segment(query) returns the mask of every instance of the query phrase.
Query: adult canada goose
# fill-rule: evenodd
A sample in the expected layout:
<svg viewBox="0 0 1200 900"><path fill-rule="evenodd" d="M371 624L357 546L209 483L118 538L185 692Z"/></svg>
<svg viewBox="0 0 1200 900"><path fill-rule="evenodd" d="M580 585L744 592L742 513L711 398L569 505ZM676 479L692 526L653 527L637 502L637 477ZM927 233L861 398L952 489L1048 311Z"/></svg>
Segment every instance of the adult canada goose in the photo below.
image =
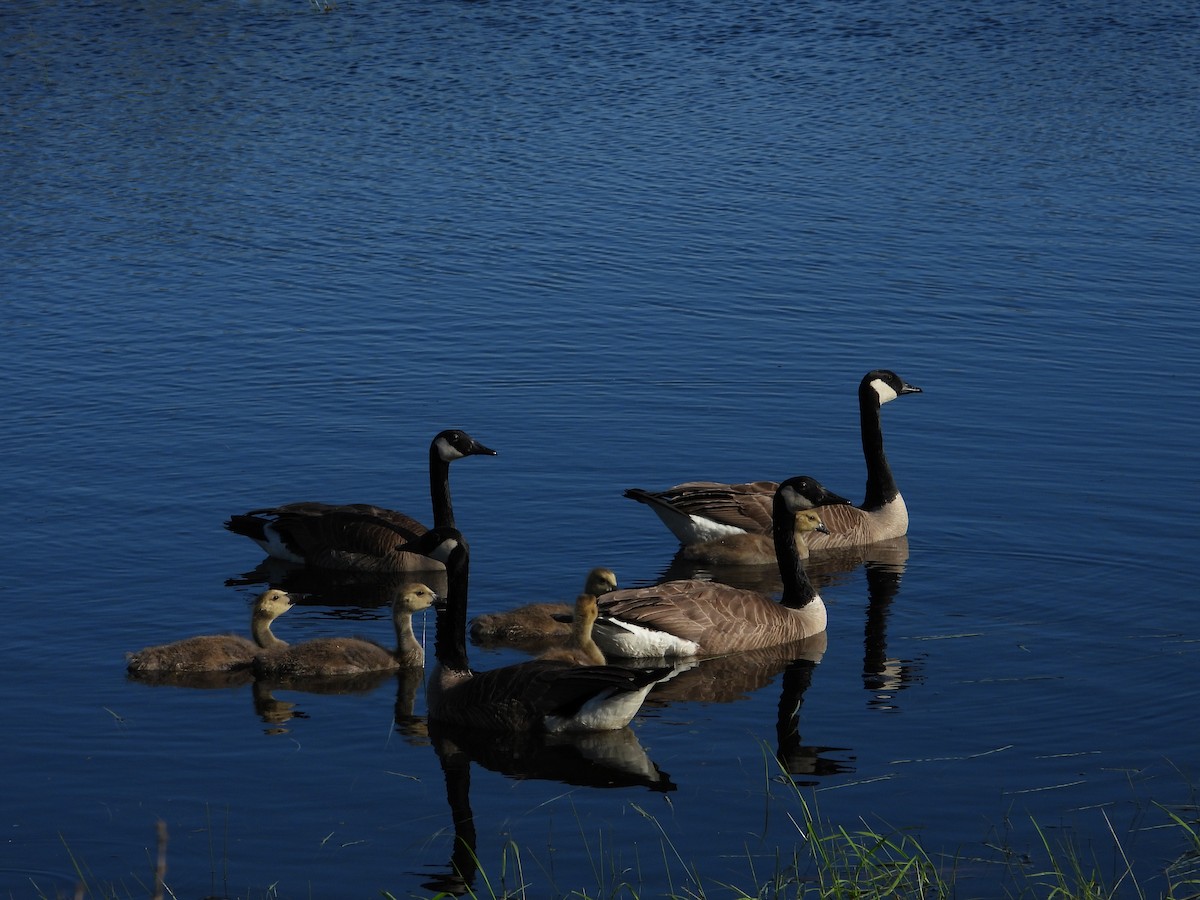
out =
<svg viewBox="0 0 1200 900"><path fill-rule="evenodd" d="M392 602L392 615L397 643L396 649L390 650L374 642L358 638L319 638L258 654L252 662L255 676L283 679L332 676L341 677L420 666L424 664L424 651L412 628L412 613L429 608L438 597L426 584L414 583L401 590Z"/></svg>
<svg viewBox="0 0 1200 900"><path fill-rule="evenodd" d="M366 504L338 505L304 501L275 507L258 509L234 516L224 523L228 530L254 540L269 555L286 561L324 568L382 572L418 571L441 568L443 562L421 554L408 545L428 530L421 522L402 513ZM435 527L453 527L455 523L449 486L449 463L465 456L498 454L460 430L448 430L439 433L431 442L429 454L430 489Z"/></svg>
<svg viewBox="0 0 1200 900"><path fill-rule="evenodd" d="M861 506L840 505L840 500L819 503L828 534L809 534L807 547L813 551L870 543L905 535L908 527L908 512L897 487L884 451L880 414L881 405L903 395L923 392L889 370L873 370L865 375L859 385L860 430L867 471L866 496ZM629 488L624 495L650 506L683 544L694 544L742 533L770 534L772 497L777 486L776 482L761 481L745 484L725 484L710 482L689 482L658 493Z"/></svg>
<svg viewBox="0 0 1200 900"><path fill-rule="evenodd" d="M573 606L563 603L532 603L499 613L483 614L471 620L470 635L473 642L486 645L507 644L530 649L561 642L569 638L572 633ZM582 594L597 596L617 589L616 575L609 569L597 566L588 573Z"/></svg>
<svg viewBox="0 0 1200 900"><path fill-rule="evenodd" d="M593 627L598 615L597 596L586 593L578 596L574 606L573 618L570 624L570 633L563 645L546 651L539 656L540 659L564 660L576 665L604 665L606 661L604 655L595 642L592 635Z"/></svg>
<svg viewBox="0 0 1200 900"><path fill-rule="evenodd" d="M253 605L251 620L252 641L238 635L226 634L196 636L164 645L148 647L138 652L127 654L129 672L133 674L155 672L189 673L230 671L250 667L255 655L265 649L284 648L287 643L275 637L271 630L271 622L292 606L292 598L283 591L271 589L260 595Z"/></svg>
<svg viewBox="0 0 1200 900"><path fill-rule="evenodd" d="M625 727L633 718L653 684L672 673L673 668L631 669L609 666L577 666L561 660L533 660L483 672L471 671L466 652L466 633L469 569L469 547L460 534L454 533L457 541L447 560L448 593L445 601L438 604L435 650L437 664L427 686L427 707L430 720L482 730L566 732L607 730Z"/></svg>
<svg viewBox="0 0 1200 900"><path fill-rule="evenodd" d="M682 546L677 558L683 561L713 565L774 565L777 561L772 527L761 533L742 532ZM796 478L796 502L799 508L830 507L836 505L849 505L850 501L826 489L812 478ZM802 559L809 557L808 539L821 535L819 531L797 531L796 549ZM757 509L757 502L748 508ZM770 494L773 503L774 487Z"/></svg>
<svg viewBox="0 0 1200 900"><path fill-rule="evenodd" d="M600 616L593 629L594 640L608 658L707 656L772 646L802 639L825 630L827 619L824 603L805 574L795 534L824 530L820 510L809 509L799 489L800 480L794 478L784 481L775 492L773 503L776 555L783 586L782 598L777 601L768 595L719 583L695 580L672 581L652 587L616 591L600 599Z"/></svg>

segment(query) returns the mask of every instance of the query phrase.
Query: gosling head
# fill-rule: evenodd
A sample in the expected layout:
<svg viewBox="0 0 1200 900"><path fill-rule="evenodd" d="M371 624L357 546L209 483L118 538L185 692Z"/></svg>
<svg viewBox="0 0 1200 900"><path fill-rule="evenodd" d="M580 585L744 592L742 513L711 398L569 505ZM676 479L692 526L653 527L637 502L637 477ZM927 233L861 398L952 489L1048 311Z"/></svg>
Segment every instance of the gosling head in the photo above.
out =
<svg viewBox="0 0 1200 900"><path fill-rule="evenodd" d="M412 583L404 586L393 600L393 610L397 613L406 613L410 614L430 607L438 600L438 595L429 587L422 583Z"/></svg>
<svg viewBox="0 0 1200 900"><path fill-rule="evenodd" d="M293 606L294 602L290 594L278 589L269 589L258 597L254 605L254 616L273 619L281 615Z"/></svg>
<svg viewBox="0 0 1200 900"><path fill-rule="evenodd" d="M590 571L585 582L584 593L596 596L615 590L617 586L617 579L612 570L598 566Z"/></svg>
<svg viewBox="0 0 1200 900"><path fill-rule="evenodd" d="M801 510L796 514L795 529L798 533L804 533L817 532L829 535L829 531L823 522L818 512L814 510Z"/></svg>

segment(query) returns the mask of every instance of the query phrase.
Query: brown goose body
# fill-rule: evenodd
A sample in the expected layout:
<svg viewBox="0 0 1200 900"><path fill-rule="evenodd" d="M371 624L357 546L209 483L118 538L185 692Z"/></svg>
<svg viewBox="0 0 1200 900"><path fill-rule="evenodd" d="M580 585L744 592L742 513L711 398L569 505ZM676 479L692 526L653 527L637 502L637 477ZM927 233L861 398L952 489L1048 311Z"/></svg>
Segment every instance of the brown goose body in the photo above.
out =
<svg viewBox="0 0 1200 900"><path fill-rule="evenodd" d="M418 520L403 513L369 504L332 504L305 501L263 508L232 516L225 522L226 529L255 541L269 556L314 567L384 573L442 570L444 561L427 555L416 543L429 529ZM497 455L494 451L457 429L439 433L431 442L429 454L430 489L435 527L452 527L455 523L449 487L449 463L470 455Z"/></svg>
<svg viewBox="0 0 1200 900"><path fill-rule="evenodd" d="M829 534L812 534L807 537L807 549L814 552L882 541L907 534L908 510L896 485L884 450L880 414L880 405L905 394L921 393L921 389L908 384L889 370L874 370L863 377L858 390L861 438L867 470L866 496L861 506L851 506L842 498L817 502ZM625 496L649 505L684 545L715 541L742 533L770 535L772 497L779 484L768 480L739 484L697 481L681 484L661 492L627 489ZM747 544L762 550L762 544Z"/></svg>
<svg viewBox="0 0 1200 900"><path fill-rule="evenodd" d="M784 587L782 598L709 581L691 580L672 581L652 587L612 592L600 599L600 616L593 630L594 639L608 658L644 657L705 656L762 648L804 639L825 629L828 620L825 605L807 577L797 546L797 534L820 532L824 527L819 511L806 508L800 489L808 479L793 478L782 483L774 496L774 511L776 560Z"/></svg>
<svg viewBox="0 0 1200 900"><path fill-rule="evenodd" d="M397 642L396 648L389 649L375 642L353 637L318 638L282 648L259 653L252 659L255 676L286 680L299 678L352 676L366 673L421 666L424 662L424 651L412 628L412 613L430 607L437 595L425 584L412 584L400 590L392 604L392 616Z"/></svg>
<svg viewBox="0 0 1200 900"><path fill-rule="evenodd" d="M271 630L271 622L293 605L290 596L280 590L267 590L256 600L252 610L251 623L252 640L238 635L226 634L196 636L167 644L149 647L127 655L129 672L133 674L146 673L180 673L225 672L248 668L257 654L266 649L286 647L286 643L275 637Z"/></svg>

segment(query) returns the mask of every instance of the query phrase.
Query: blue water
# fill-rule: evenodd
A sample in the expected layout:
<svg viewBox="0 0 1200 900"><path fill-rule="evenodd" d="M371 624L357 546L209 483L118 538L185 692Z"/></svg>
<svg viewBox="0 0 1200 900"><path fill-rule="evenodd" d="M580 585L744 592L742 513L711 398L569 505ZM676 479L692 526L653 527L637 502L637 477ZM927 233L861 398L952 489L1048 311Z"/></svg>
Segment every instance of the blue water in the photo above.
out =
<svg viewBox="0 0 1200 900"><path fill-rule="evenodd" d="M930 853L957 856L970 896L1003 895L1003 848L1045 864L1034 822L1119 874L1110 826L1152 896L1164 866L1187 849L1162 808L1196 821L1199 614L1194 599L1197 422L1191 411L1200 300L1200 17L1192 4L621 3L603 4L219 2L160 4L32 3L0 13L5 111L0 117L0 326L3 596L0 892L16 897L74 893L77 860L94 894L150 895L157 819L169 827L167 883L177 896L428 896L449 870L454 818L445 789L468 773L479 860L492 883L529 884L529 897L633 885L642 897L731 883L750 893L802 844L792 820L803 797L832 826L914 834ZM852 497L864 482L853 391L863 372L890 367L926 392L884 407L887 451L913 517L906 556L827 575L828 646L733 673L700 668L687 690L651 699L630 736L671 785L589 787L582 763L507 768L462 737L466 766L393 680L353 695L146 686L125 680L124 652L181 636L243 628L255 585L225 585L259 563L257 548L220 528L230 512L297 499L374 502L428 517L426 445L440 428L462 426L501 455L454 465L455 511L473 546L472 611L574 596L589 567L611 565L624 585L650 584L668 569L676 545L649 511L620 497L623 487L809 475ZM314 603L294 608L275 628L288 641L350 629L386 638L387 616L367 602L347 608ZM779 749L792 763L800 794L780 783ZM481 669L520 657L473 650Z"/></svg>

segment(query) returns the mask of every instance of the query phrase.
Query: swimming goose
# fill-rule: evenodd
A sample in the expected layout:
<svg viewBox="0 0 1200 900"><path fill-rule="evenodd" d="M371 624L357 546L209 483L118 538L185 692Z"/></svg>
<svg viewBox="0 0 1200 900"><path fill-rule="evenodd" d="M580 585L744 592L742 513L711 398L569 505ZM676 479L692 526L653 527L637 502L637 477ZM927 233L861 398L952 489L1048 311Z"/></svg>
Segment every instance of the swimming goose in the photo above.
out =
<svg viewBox="0 0 1200 900"><path fill-rule="evenodd" d="M784 585L781 599L777 601L769 595L713 582L694 580L673 581L651 587L612 592L600 599L599 617L593 629L594 639L607 658L709 656L797 641L825 630L827 619L825 605L805 573L797 547L797 533L821 532L824 528L820 510L809 509L800 489L801 480L794 478L782 482L773 497L774 535L779 572Z"/></svg>
<svg viewBox="0 0 1200 900"><path fill-rule="evenodd" d="M860 430L867 471L866 496L858 508L834 499L819 503L828 534L809 534L808 549L814 551L876 542L907 534L908 512L895 482L884 451L879 407L901 395L923 392L889 370L873 370L865 375L859 385ZM683 544L695 544L743 533L770 534L771 498L778 484L762 481L745 484L724 484L712 482L689 482L658 493L629 488L624 496L649 505Z"/></svg>
<svg viewBox="0 0 1200 900"><path fill-rule="evenodd" d="M469 548L464 538L455 532L457 543L447 559L448 596L438 607L435 646L437 664L427 686L427 707L430 720L481 730L567 732L619 729L630 723L653 684L672 673L672 668L632 669L610 666L576 666L561 660L533 660L483 672L472 672L466 655L466 631L469 570Z"/></svg>
<svg viewBox="0 0 1200 900"><path fill-rule="evenodd" d="M428 530L421 522L402 513L366 504L331 504L303 501L275 507L258 509L232 517L223 524L228 530L254 540L269 555L286 561L324 568L382 572L418 571L441 568L444 561L425 556L407 545ZM497 455L496 451L485 446L460 430L446 430L436 435L430 445L429 458L430 489L435 527L453 527L455 523L449 486L449 463L470 455Z"/></svg>
<svg viewBox="0 0 1200 900"><path fill-rule="evenodd" d="M692 544L683 544L676 558L686 562L728 566L751 565L776 565L775 543L770 525L770 507L765 507L768 514L766 531L762 533L737 533ZM828 507L836 505L849 505L851 501L828 490L811 478L799 478L797 482L796 500L798 504L806 504L805 508ZM796 543L797 551L803 560L809 557L809 539L818 536L820 532L798 532ZM746 508L760 513L765 509L755 504ZM768 496L774 497L775 484ZM760 482L759 485L772 483Z"/></svg>
<svg viewBox="0 0 1200 900"><path fill-rule="evenodd" d="M570 626L570 633L563 645L546 651L539 656L540 659L548 659L563 660L576 665L605 665L606 659L592 637L592 630L598 614L597 596L586 593L578 596L575 602L573 616Z"/></svg>
<svg viewBox="0 0 1200 900"><path fill-rule="evenodd" d="M390 650L374 642L358 638L319 638L282 648L259 653L252 662L255 676L281 679L334 676L341 677L420 666L424 665L424 650L412 629L412 613L430 607L438 596L426 585L416 582L400 590L392 604L392 615L397 641L396 649Z"/></svg>
<svg viewBox="0 0 1200 900"><path fill-rule="evenodd" d="M155 672L189 673L229 671L250 667L255 655L265 649L282 648L288 645L271 632L271 623L293 605L291 597L283 591L271 589L259 596L252 609L251 624L252 641L237 635L227 634L198 636L163 645L148 647L136 653L127 654L129 672L133 674Z"/></svg>
<svg viewBox="0 0 1200 900"><path fill-rule="evenodd" d="M564 603L532 603L501 613L484 614L474 618L470 624L470 635L473 642L486 645L505 644L531 649L536 649L568 639L572 632L573 607ZM598 596L617 588L616 575L609 569L597 566L588 573L582 594Z"/></svg>

